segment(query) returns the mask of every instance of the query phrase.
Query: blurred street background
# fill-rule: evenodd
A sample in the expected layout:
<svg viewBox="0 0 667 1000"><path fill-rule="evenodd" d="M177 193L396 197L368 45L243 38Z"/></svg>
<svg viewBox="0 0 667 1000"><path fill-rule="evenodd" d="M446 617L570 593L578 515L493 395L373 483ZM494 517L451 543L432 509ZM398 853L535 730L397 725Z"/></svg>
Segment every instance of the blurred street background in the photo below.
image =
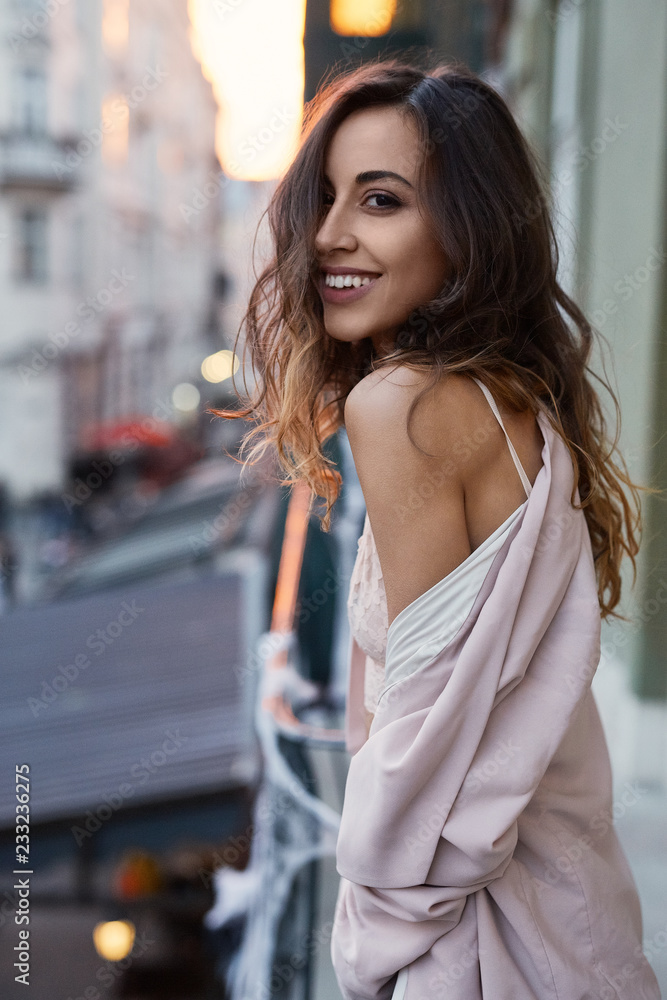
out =
<svg viewBox="0 0 667 1000"><path fill-rule="evenodd" d="M235 388L254 383L234 342L253 279L252 240L268 200L296 147L303 109L326 74L386 55L463 60L504 95L546 169L560 241L560 281L606 339L608 352L593 363L618 393L622 418L620 445L632 479L667 489L667 6L660 0L222 0L0 0L0 997L23 996L20 927L29 927L30 999L338 1000L328 947L338 882L333 853L349 760L342 741L348 638L345 601L365 508L343 430L325 446L345 479L328 535L279 482L271 454L242 475L235 458L245 424L211 417L209 407L237 407ZM636 584L626 565L623 622L603 625L603 656L593 683L613 758L615 822L643 900L644 949L667 992L667 506L644 500L645 527ZM17 853L16 803L30 805L29 855ZM30 924L15 922L23 907L18 870L30 874ZM263 226L255 250L260 264L268 244Z"/></svg>

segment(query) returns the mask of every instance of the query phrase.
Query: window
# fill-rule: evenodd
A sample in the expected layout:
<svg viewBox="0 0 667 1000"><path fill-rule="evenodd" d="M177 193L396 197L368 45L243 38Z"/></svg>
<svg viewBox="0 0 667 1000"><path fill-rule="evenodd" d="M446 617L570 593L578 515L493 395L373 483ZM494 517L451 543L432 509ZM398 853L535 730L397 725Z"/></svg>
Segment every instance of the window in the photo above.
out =
<svg viewBox="0 0 667 1000"><path fill-rule="evenodd" d="M77 290L83 286L85 270L84 245L85 234L84 225L84 220L82 215L77 215L72 219L70 229L71 248L70 251L70 279L72 284Z"/></svg>
<svg viewBox="0 0 667 1000"><path fill-rule="evenodd" d="M21 211L18 222L17 266L16 271L18 280L41 284L46 282L48 277L47 260L47 213L43 209L27 208Z"/></svg>
<svg viewBox="0 0 667 1000"><path fill-rule="evenodd" d="M16 72L14 92L14 125L20 131L33 134L46 132L48 115L47 110L47 78L43 71L35 68L23 67Z"/></svg>

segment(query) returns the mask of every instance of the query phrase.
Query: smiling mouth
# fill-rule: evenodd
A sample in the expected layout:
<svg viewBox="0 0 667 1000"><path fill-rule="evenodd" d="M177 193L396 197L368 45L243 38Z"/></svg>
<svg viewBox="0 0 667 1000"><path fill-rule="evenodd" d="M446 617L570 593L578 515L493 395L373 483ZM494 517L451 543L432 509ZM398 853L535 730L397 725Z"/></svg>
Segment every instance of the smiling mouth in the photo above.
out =
<svg viewBox="0 0 667 1000"><path fill-rule="evenodd" d="M383 274L355 271L341 271L322 271L319 284L319 291L324 302L331 304L341 304L353 302L369 293Z"/></svg>
<svg viewBox="0 0 667 1000"><path fill-rule="evenodd" d="M372 278L368 275L352 274L333 274L325 271L324 279L326 287L337 288L346 288L353 287L357 288L371 283Z"/></svg>

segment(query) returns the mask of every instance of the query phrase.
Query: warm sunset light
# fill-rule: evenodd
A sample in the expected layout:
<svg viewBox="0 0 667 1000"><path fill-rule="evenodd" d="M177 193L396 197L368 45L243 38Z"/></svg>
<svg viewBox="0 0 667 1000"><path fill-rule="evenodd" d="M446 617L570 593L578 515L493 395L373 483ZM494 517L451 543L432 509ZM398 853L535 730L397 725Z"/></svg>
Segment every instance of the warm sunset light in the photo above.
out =
<svg viewBox="0 0 667 1000"><path fill-rule="evenodd" d="M126 98L122 95L117 94L107 96L102 103L102 121L108 123L110 127L104 129L102 141L102 157L105 163L111 166L119 166L127 161L129 134L129 109Z"/></svg>
<svg viewBox="0 0 667 1000"><path fill-rule="evenodd" d="M102 33L104 48L109 55L119 55L126 47L129 35L129 0L104 0L102 20Z"/></svg>
<svg viewBox="0 0 667 1000"><path fill-rule="evenodd" d="M204 75L212 84L219 110L216 133L216 150L225 173L232 178L247 180L267 180L280 177L293 157L300 131L303 106L304 68L303 36L305 21L306 0L206 0L187 0L191 26L190 38L194 54L201 63Z"/></svg>
<svg viewBox="0 0 667 1000"><path fill-rule="evenodd" d="M383 35L389 31L396 11L396 0L331 0L330 9L330 23L333 30L340 35L374 37Z"/></svg>

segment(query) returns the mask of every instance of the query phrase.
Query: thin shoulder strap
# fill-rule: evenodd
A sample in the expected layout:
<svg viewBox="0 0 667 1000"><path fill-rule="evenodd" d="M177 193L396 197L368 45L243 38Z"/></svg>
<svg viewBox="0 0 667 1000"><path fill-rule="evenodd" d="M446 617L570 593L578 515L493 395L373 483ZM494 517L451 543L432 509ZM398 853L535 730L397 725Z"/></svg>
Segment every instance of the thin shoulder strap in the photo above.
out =
<svg viewBox="0 0 667 1000"><path fill-rule="evenodd" d="M518 472L527 495L529 497L532 490L532 486L528 477L521 463L517 453L510 439L501 417L496 403L488 387L476 377L472 376L474 380L482 390L488 401L490 406L500 425L505 435L511 455Z"/></svg>

